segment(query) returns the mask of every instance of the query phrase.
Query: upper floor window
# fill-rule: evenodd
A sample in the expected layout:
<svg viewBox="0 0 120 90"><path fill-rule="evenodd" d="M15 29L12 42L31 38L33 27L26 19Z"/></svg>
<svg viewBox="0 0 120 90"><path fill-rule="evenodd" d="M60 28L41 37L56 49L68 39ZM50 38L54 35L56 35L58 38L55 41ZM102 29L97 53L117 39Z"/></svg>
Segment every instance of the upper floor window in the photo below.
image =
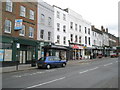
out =
<svg viewBox="0 0 120 90"><path fill-rule="evenodd" d="M57 31L60 31L60 23L57 23Z"/></svg>
<svg viewBox="0 0 120 90"><path fill-rule="evenodd" d="M33 27L29 27L29 37L33 38L34 36L34 28Z"/></svg>
<svg viewBox="0 0 120 90"><path fill-rule="evenodd" d="M79 32L81 32L81 25L79 25Z"/></svg>
<svg viewBox="0 0 120 90"><path fill-rule="evenodd" d="M89 41L89 45L91 45L90 40L90 36L88 39Z"/></svg>
<svg viewBox="0 0 120 90"><path fill-rule="evenodd" d="M48 40L51 40L51 32L48 32Z"/></svg>
<svg viewBox="0 0 120 90"><path fill-rule="evenodd" d="M90 36L90 28L88 28L88 33Z"/></svg>
<svg viewBox="0 0 120 90"><path fill-rule="evenodd" d="M87 44L87 36L85 36L85 44Z"/></svg>
<svg viewBox="0 0 120 90"><path fill-rule="evenodd" d="M44 30L41 30L40 34L40 38L43 39L44 37Z"/></svg>
<svg viewBox="0 0 120 90"><path fill-rule="evenodd" d="M66 44L66 37L63 37L63 43Z"/></svg>
<svg viewBox="0 0 120 90"><path fill-rule="evenodd" d="M43 14L41 14L41 23L44 23L45 21L45 15Z"/></svg>
<svg viewBox="0 0 120 90"><path fill-rule="evenodd" d="M30 19L33 20L34 20L34 11L32 10L30 10Z"/></svg>
<svg viewBox="0 0 120 90"><path fill-rule="evenodd" d="M12 4L13 4L11 0L7 0L6 3L6 11L12 12Z"/></svg>
<svg viewBox="0 0 120 90"><path fill-rule="evenodd" d="M75 38L75 42L78 42L78 38L76 34Z"/></svg>
<svg viewBox="0 0 120 90"><path fill-rule="evenodd" d="M25 25L22 25L22 30L19 31L19 35L24 36L25 34Z"/></svg>
<svg viewBox="0 0 120 90"><path fill-rule="evenodd" d="M73 29L73 22L70 22L70 29Z"/></svg>
<svg viewBox="0 0 120 90"><path fill-rule="evenodd" d="M52 21L51 17L48 17L48 26L51 26L52 25Z"/></svg>
<svg viewBox="0 0 120 90"><path fill-rule="evenodd" d="M85 26L85 35L87 32L87 28Z"/></svg>
<svg viewBox="0 0 120 90"><path fill-rule="evenodd" d="M75 24L75 29L77 32L77 24Z"/></svg>
<svg viewBox="0 0 120 90"><path fill-rule="evenodd" d="M71 34L70 38L71 36L71 42L73 42L73 34Z"/></svg>
<svg viewBox="0 0 120 90"><path fill-rule="evenodd" d="M26 8L24 6L20 6L20 16L21 16L25 17L26 13Z"/></svg>
<svg viewBox="0 0 120 90"><path fill-rule="evenodd" d="M67 15L63 14L63 20L66 20L66 16Z"/></svg>
<svg viewBox="0 0 120 90"><path fill-rule="evenodd" d="M64 25L63 28L63 32L66 32L66 25Z"/></svg>
<svg viewBox="0 0 120 90"><path fill-rule="evenodd" d="M96 41L94 39L94 45L96 45Z"/></svg>
<svg viewBox="0 0 120 90"><path fill-rule="evenodd" d="M57 39L57 43L60 44L60 36L58 34Z"/></svg>
<svg viewBox="0 0 120 90"><path fill-rule="evenodd" d="M4 32L9 33L11 33L11 26L12 28L11 21L9 20L5 20L5 28Z"/></svg>
<svg viewBox="0 0 120 90"><path fill-rule="evenodd" d="M61 12L57 11L57 18L60 18L60 13Z"/></svg>
<svg viewBox="0 0 120 90"><path fill-rule="evenodd" d="M79 43L81 43L81 36L79 36Z"/></svg>

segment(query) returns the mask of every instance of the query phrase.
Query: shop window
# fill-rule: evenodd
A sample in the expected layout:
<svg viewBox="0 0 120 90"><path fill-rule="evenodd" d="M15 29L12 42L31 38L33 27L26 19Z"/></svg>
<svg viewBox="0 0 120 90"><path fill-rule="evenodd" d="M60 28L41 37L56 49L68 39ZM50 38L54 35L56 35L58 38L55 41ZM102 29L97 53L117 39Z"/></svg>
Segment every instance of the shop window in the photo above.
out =
<svg viewBox="0 0 120 90"><path fill-rule="evenodd" d="M7 0L6 3L6 11L12 12L12 4L13 4L11 0Z"/></svg>
<svg viewBox="0 0 120 90"><path fill-rule="evenodd" d="M12 61L12 50L10 49L5 49L4 52L5 52L4 55L4 61Z"/></svg>

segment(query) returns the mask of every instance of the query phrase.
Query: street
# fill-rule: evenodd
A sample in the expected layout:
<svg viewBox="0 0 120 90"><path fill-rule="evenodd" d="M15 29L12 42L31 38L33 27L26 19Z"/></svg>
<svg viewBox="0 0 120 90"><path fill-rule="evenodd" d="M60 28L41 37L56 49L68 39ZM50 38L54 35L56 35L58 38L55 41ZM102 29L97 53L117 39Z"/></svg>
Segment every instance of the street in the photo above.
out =
<svg viewBox="0 0 120 90"><path fill-rule="evenodd" d="M68 64L65 68L53 68L49 70L45 69L35 69L22 71L16 72L7 73L3 73L3 79L2 83L3 88L20 88L16 90L18 90L22 88L24 90L34 88L118 88L118 58L105 58L101 59L89 62L81 63L80 64L78 60L75 61L78 63L72 63Z"/></svg>

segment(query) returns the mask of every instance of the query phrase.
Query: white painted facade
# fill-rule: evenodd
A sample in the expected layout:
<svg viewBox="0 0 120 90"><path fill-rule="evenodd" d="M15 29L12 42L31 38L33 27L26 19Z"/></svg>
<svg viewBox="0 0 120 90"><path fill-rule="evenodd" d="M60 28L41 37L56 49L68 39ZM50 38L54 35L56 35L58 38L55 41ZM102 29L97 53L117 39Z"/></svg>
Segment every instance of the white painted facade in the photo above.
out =
<svg viewBox="0 0 120 90"><path fill-rule="evenodd" d="M37 40L39 40L47 42L53 42L53 38L55 38L53 36L54 28L53 24L54 26L54 11L53 7L46 3L46 2L40 1L42 2L38 2L38 29L37 36ZM41 30L44 30L42 34L41 31ZM50 32L49 34L47 33ZM49 40L48 38L49 36Z"/></svg>
<svg viewBox="0 0 120 90"><path fill-rule="evenodd" d="M109 37L107 33L105 32L103 32L103 45L108 46L109 46Z"/></svg>
<svg viewBox="0 0 120 90"><path fill-rule="evenodd" d="M56 6L52 6L54 7L54 37L53 41L55 44L56 45L69 46L68 39L69 41L68 28L68 13L62 9ZM58 41L58 37L59 35L59 39ZM59 23L59 28L58 26Z"/></svg>
<svg viewBox="0 0 120 90"><path fill-rule="evenodd" d="M92 43L91 32L92 34L91 27L91 23L83 19L82 16L72 10L68 8L68 9L65 10L68 12L68 24L69 22L68 26L69 34L69 38L71 43L80 44L82 44L88 48L91 48L92 47ZM81 49L81 54L84 58L85 56L85 51L83 46ZM87 43L85 43L85 35L87 39ZM71 34L73 37L72 41L71 39ZM81 37L81 43L79 38L79 37ZM88 32L88 28L90 32L89 34ZM86 34L85 31L85 27L86 29ZM76 35L77 37L77 42L76 39ZM90 39L90 44L89 41L89 37ZM73 25L70 24L73 23ZM72 29L71 27L72 25Z"/></svg>

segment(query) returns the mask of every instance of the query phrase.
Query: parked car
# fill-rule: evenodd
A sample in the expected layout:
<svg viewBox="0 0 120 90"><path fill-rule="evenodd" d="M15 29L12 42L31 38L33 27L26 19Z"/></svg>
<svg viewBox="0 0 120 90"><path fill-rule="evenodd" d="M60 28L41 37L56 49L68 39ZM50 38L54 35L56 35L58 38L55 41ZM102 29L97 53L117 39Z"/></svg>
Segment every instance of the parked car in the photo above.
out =
<svg viewBox="0 0 120 90"><path fill-rule="evenodd" d="M110 53L110 56L111 58L118 57L117 53Z"/></svg>
<svg viewBox="0 0 120 90"><path fill-rule="evenodd" d="M96 57L101 58L104 56L102 54L97 54L99 55Z"/></svg>
<svg viewBox="0 0 120 90"><path fill-rule="evenodd" d="M53 67L61 67L59 66L64 67L65 67L67 63L67 60L60 60L60 58L55 56L46 56L48 57L43 57L38 60L37 63L38 68L45 68L49 69Z"/></svg>

